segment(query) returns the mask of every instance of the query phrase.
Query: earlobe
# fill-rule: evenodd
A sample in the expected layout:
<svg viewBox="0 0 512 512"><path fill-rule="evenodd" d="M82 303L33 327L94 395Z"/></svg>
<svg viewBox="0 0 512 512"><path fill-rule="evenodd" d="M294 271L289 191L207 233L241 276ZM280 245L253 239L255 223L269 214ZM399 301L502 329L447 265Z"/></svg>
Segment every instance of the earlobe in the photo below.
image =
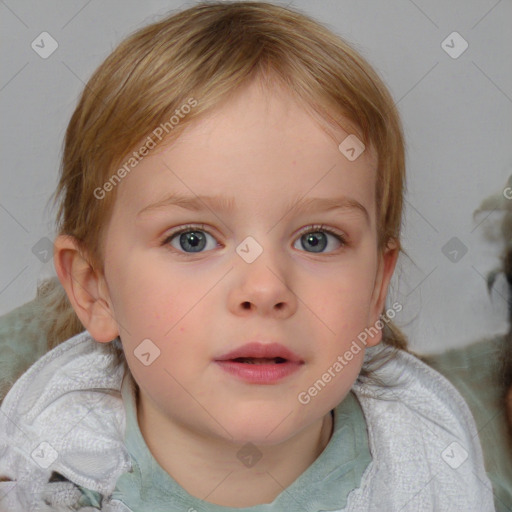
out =
<svg viewBox="0 0 512 512"><path fill-rule="evenodd" d="M58 235L54 243L54 263L57 275L68 296L74 310L82 323L96 341L103 342L109 342L116 338L119 333L104 276L92 266L80 249L75 238L67 235Z"/></svg>
<svg viewBox="0 0 512 512"><path fill-rule="evenodd" d="M389 284L395 269L399 254L399 248L395 241L391 240L385 249L383 254L379 256L379 266L375 282L374 292L372 296L372 308L370 318L370 326L379 329L379 334L368 338L368 346L376 346L382 339L382 331L378 326L382 321L380 319L385 305Z"/></svg>

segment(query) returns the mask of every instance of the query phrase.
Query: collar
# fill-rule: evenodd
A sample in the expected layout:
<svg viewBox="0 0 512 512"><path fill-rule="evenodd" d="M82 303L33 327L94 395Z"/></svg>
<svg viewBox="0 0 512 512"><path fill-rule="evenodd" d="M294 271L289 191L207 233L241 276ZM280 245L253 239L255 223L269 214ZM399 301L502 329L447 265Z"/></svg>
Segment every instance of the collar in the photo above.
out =
<svg viewBox="0 0 512 512"><path fill-rule="evenodd" d="M334 409L334 426L332 435L327 446L314 462L287 488L280 493L272 503L243 508L237 510L249 512L263 511L302 510L306 512L317 512L321 510L337 510L346 502L349 492L359 485L363 472L371 461L363 412L354 394L350 392L343 402ZM126 411L126 436L125 441L133 462L133 472L124 474L120 477L112 498L119 499L132 510L140 512L168 512L169 503L173 503L173 510L192 510L214 512L231 512L233 508L216 505L199 499L191 495L184 489L160 466L149 450L138 426L136 404L136 385L130 374L123 381L122 396Z"/></svg>

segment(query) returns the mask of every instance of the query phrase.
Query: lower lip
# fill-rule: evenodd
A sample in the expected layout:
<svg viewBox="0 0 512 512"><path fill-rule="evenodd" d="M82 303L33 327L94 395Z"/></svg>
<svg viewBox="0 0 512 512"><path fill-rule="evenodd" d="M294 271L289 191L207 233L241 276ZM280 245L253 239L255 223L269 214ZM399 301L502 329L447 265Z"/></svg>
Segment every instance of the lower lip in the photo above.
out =
<svg viewBox="0 0 512 512"><path fill-rule="evenodd" d="M241 363L230 360L228 361L216 361L217 364L225 371L247 382L257 384L273 384L299 370L301 363L297 363L288 361L283 363L265 364L255 364Z"/></svg>

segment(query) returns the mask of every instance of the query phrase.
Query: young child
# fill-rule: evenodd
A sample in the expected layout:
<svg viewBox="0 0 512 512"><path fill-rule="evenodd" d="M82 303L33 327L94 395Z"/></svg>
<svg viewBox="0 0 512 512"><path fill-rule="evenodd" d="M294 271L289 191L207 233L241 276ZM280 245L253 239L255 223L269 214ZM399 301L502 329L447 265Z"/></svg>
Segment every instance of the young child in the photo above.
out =
<svg viewBox="0 0 512 512"><path fill-rule="evenodd" d="M55 329L72 337L58 344L27 370L7 393L0 410L0 510L207 511L494 511L492 487L485 473L476 424L459 392L443 377L407 352L404 338L392 321L403 305L385 306L387 292L400 250L400 231L405 178L402 127L392 98L374 70L348 44L308 17L286 8L260 2L202 3L140 30L119 45L89 80L67 130L57 197L60 201L54 263L74 316L56 299Z"/></svg>

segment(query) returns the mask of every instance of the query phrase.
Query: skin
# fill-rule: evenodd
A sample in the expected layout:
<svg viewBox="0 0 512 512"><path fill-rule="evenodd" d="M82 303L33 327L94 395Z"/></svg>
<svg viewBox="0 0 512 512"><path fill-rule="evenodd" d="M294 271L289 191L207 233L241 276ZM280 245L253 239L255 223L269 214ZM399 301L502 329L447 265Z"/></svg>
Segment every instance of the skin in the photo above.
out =
<svg viewBox="0 0 512 512"><path fill-rule="evenodd" d="M156 460L189 494L223 506L244 507L270 502L306 470L323 451L332 433L331 411L346 397L362 366L364 350L360 351L309 404L304 405L296 398L301 391L307 391L347 349L360 332L377 321L384 308L388 287L399 252L392 243L382 255L377 250L375 190L376 158L369 147L352 163L337 148L348 133L338 129L331 134L284 90L265 91L255 81L206 118L191 124L173 144L166 145L145 157L118 186L114 210L102 241L105 256L103 272L92 268L71 237L59 236L55 242L54 266L82 323L98 342L107 342L120 336L130 369L140 388L138 422L145 441ZM220 369L213 359L252 340L276 341L296 352L304 362L299 371L274 385L245 384ZM231 214L215 210L193 212L167 205L138 216L139 211L171 192L233 196L237 207ZM343 195L359 201L368 212L369 221L358 210L319 211L300 214L285 205L313 197L330 198ZM201 253L191 253L189 246L181 244L179 235L162 245L174 228L203 223L207 244ZM345 234L348 245L342 245L333 235L325 234L327 246L318 254L299 231L317 223ZM142 340L149 338L162 351L150 366L144 366L133 353ZM252 264L244 261L234 249L250 235L264 250ZM248 441L257 446L263 457L252 467L245 467L235 454ZM370 347L381 342L381 333L367 340Z"/></svg>

